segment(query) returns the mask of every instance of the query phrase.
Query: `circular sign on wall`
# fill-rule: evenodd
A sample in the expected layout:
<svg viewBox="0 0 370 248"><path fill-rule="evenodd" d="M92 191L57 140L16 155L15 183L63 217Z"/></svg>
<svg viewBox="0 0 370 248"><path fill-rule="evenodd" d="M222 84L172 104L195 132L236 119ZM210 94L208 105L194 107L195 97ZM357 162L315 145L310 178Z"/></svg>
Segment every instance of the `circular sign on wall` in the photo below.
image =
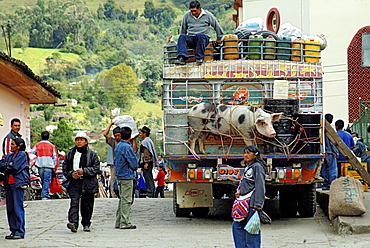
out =
<svg viewBox="0 0 370 248"><path fill-rule="evenodd" d="M277 33L280 27L280 14L277 8L271 8L268 13L267 16L266 20L266 24L267 30Z"/></svg>

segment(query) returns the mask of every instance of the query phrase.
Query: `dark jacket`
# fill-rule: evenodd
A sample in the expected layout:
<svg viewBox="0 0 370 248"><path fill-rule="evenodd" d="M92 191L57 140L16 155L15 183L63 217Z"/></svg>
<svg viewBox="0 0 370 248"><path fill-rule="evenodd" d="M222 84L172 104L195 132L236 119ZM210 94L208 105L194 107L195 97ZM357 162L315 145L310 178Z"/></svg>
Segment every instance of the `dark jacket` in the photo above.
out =
<svg viewBox="0 0 370 248"><path fill-rule="evenodd" d="M27 154L23 151L18 152L20 153L15 154L12 152L6 155L5 159L0 160L0 171L3 171L5 175L5 187L8 187L8 183L9 175L13 175L16 187L27 186L25 185L30 185L30 179L29 168L28 163L29 165L29 160Z"/></svg>
<svg viewBox="0 0 370 248"><path fill-rule="evenodd" d="M98 183L97 176L100 171L100 162L97 155L94 151L87 147L86 159L86 163L80 163L80 166L84 171L82 179L72 179L73 167L73 158L76 151L76 147L73 147L66 156L63 165L63 173L66 178L72 183L78 180L83 180L82 185L82 191L89 193L98 193Z"/></svg>
<svg viewBox="0 0 370 248"><path fill-rule="evenodd" d="M240 195L243 196L249 193L254 190L251 197L250 206L256 206L262 208L264 203L265 197L265 182L266 172L264 166L258 162L254 162L246 167L245 171L241 180L239 184Z"/></svg>

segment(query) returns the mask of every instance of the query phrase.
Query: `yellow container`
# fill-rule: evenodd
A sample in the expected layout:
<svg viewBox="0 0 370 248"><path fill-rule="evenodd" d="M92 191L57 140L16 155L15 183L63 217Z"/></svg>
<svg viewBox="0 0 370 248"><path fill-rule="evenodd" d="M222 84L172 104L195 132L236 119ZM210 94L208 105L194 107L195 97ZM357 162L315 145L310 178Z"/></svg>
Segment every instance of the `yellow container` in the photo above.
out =
<svg viewBox="0 0 370 248"><path fill-rule="evenodd" d="M206 61L210 61L214 59L213 52L214 54L214 48L211 40L208 45L206 47L205 52L205 56L204 60Z"/></svg>
<svg viewBox="0 0 370 248"><path fill-rule="evenodd" d="M320 60L320 41L314 40L305 40L305 43L311 43L309 44L304 44L304 50L305 48L304 55L307 56L317 56L315 57L304 57L304 61L307 62L319 62ZM317 50L315 51L306 51L308 50Z"/></svg>
<svg viewBox="0 0 370 248"><path fill-rule="evenodd" d="M292 42L291 48L296 48L296 50L294 49L290 50L292 51L292 55L297 55L295 56L291 56L291 60L300 62L301 60L301 50L302 44L300 43L304 43L304 39L303 39L299 37Z"/></svg>
<svg viewBox="0 0 370 248"><path fill-rule="evenodd" d="M351 164L349 163L341 163L341 174L343 177L347 176L352 177L361 181L362 183L363 189L366 193L368 190L368 184L363 181L362 178L355 169L353 169ZM364 168L366 172L367 170L367 163L362 163L361 164Z"/></svg>
<svg viewBox="0 0 370 248"><path fill-rule="evenodd" d="M225 35L223 41L224 47L225 47L223 51L225 54L223 55L223 59L228 60L238 60L239 58L238 35ZM226 48L229 47L231 48ZM230 54L227 54L228 53Z"/></svg>

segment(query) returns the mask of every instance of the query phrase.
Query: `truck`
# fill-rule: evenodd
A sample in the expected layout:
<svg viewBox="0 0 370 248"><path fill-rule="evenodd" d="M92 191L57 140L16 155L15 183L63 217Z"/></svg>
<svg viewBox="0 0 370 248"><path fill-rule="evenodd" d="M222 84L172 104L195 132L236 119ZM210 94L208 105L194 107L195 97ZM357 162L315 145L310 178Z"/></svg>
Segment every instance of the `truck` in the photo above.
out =
<svg viewBox="0 0 370 248"><path fill-rule="evenodd" d="M189 146L189 134L193 131L188 123L188 113L193 106L202 103L249 106L260 108L269 113L282 113L280 119L272 124L276 132L276 137L266 137L256 132L253 138L267 164L268 172L266 179L266 199L279 199L280 215L284 217L312 217L316 211L316 184L322 181L319 175L320 167L324 158L323 133L323 74L320 56L320 44L311 41L297 42L283 40L284 47L276 39L275 46L266 37L258 43L251 42L252 37L241 37L234 35L231 40L224 40L223 46L216 47L214 43L207 46L205 61L201 66L194 63L193 50L188 50L190 57L185 65L175 64L176 56L176 43L169 43L164 49L162 107L164 112L163 125L164 147L164 157L167 162L169 174L167 181L173 183L173 209L176 217L185 217L191 214L195 217L206 217L216 201L228 200L232 204L239 181L242 177L244 170L242 166L245 144L242 134L235 132L229 135L206 134L203 142L206 154L201 154L197 145L193 151Z"/></svg>

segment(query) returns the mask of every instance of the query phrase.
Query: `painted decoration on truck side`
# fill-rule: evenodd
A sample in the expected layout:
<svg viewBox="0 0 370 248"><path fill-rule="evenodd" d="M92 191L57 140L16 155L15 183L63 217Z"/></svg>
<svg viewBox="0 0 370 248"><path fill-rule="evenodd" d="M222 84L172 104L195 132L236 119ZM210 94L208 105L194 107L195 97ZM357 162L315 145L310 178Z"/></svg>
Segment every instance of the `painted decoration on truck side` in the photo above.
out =
<svg viewBox="0 0 370 248"><path fill-rule="evenodd" d="M233 60L227 61L214 61L206 62L201 66L193 64L188 64L184 66L172 65L167 65L164 67L163 74L164 78L240 78L299 78L306 77L321 78L323 74L321 63L310 63L291 61L279 61L257 60Z"/></svg>
<svg viewBox="0 0 370 248"><path fill-rule="evenodd" d="M180 96L180 99L184 101L187 101L189 103L198 103L202 102L203 98L201 97L199 98L191 96Z"/></svg>
<svg viewBox="0 0 370 248"><path fill-rule="evenodd" d="M172 84L171 90L172 94L171 99L171 105L175 108L181 109L185 109L190 108L195 105L202 102L208 102L211 97L212 91L212 85L206 82L191 82L179 81Z"/></svg>
<svg viewBox="0 0 370 248"><path fill-rule="evenodd" d="M238 181L241 179L244 172L244 168L236 168L226 165L221 165L219 166L218 167L218 172L217 177L218 175L218 180L225 180Z"/></svg>
<svg viewBox="0 0 370 248"><path fill-rule="evenodd" d="M260 105L262 104L265 93L263 84L259 81L255 82L225 82L221 87L221 103L225 104L236 105Z"/></svg>

